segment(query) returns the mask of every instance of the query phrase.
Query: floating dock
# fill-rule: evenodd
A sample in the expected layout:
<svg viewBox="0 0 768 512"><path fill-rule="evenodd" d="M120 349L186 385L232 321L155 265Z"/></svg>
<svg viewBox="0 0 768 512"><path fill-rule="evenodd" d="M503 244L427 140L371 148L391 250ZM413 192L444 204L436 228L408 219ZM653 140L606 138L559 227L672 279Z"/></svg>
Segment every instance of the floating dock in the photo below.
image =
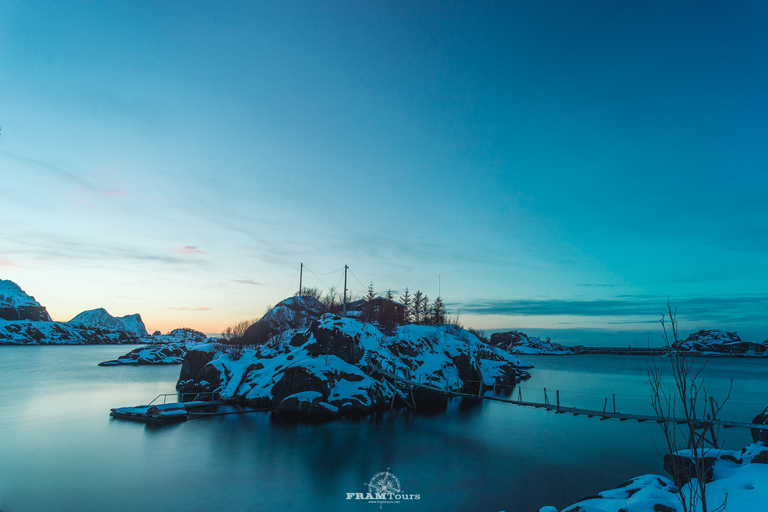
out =
<svg viewBox="0 0 768 512"><path fill-rule="evenodd" d="M110 414L113 418L160 425L186 421L193 411L205 408L229 404L230 400L221 399L217 393L204 393L186 394L188 396L195 396L191 401L183 401L185 394L162 394L158 396L147 405L128 407L112 408ZM180 398L182 402L166 402L168 396ZM163 403L159 403L161 398L163 399ZM211 399L204 400L205 396Z"/></svg>

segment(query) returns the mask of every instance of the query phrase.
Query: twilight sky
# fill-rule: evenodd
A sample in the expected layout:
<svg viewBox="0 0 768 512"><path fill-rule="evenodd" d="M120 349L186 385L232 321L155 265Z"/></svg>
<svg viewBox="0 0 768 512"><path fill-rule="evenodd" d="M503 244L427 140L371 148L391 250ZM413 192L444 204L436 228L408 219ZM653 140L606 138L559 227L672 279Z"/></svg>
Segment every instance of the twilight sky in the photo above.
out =
<svg viewBox="0 0 768 512"><path fill-rule="evenodd" d="M464 324L484 329L520 328L567 343L658 344L666 296L677 306L683 334L702 328L734 329L750 342L768 338L768 206L768 5L764 2L571 1L455 2L76 2L12 0L0 3L0 278L12 279L64 322L83 310L104 307L115 316L139 312L150 330L190 326L212 334L241 319L255 317L298 289L299 262L306 263L305 284L322 288L339 284L344 263L351 267L349 290L360 295L371 280L378 291L420 289L434 299L440 275L443 298Z"/></svg>

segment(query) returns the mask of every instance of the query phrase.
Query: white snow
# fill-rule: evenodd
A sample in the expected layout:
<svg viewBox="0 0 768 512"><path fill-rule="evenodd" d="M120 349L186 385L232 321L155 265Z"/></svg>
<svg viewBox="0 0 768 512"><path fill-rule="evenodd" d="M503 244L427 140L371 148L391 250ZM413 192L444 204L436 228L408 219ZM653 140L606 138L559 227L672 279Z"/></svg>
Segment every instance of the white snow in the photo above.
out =
<svg viewBox="0 0 768 512"><path fill-rule="evenodd" d="M726 512L755 512L768 510L768 463L752 463L753 457L768 449L761 441L745 447L742 451L718 450L709 451L706 456L716 457L713 480L705 485L709 510L713 510L725 502L727 492ZM628 485L598 493L599 497L583 501L565 508L562 512L617 512L621 510L628 512L653 512L662 509L656 505L662 505L677 512L682 511L680 500L681 496L685 499L697 485L695 479L682 487L680 495L670 479L659 475L644 475L633 479ZM553 507L543 507L540 511L557 512ZM687 449L676 453L680 455L691 454Z"/></svg>
<svg viewBox="0 0 768 512"><path fill-rule="evenodd" d="M11 307L27 306L42 307L34 298L26 293L15 283L15 282L8 280L0 280L0 306Z"/></svg>
<svg viewBox="0 0 768 512"><path fill-rule="evenodd" d="M84 311L67 322L72 325L77 325L89 327L99 327L117 331L129 332L138 336L146 336L147 332L140 315L135 314L117 318L108 313L104 308L99 308L92 310Z"/></svg>

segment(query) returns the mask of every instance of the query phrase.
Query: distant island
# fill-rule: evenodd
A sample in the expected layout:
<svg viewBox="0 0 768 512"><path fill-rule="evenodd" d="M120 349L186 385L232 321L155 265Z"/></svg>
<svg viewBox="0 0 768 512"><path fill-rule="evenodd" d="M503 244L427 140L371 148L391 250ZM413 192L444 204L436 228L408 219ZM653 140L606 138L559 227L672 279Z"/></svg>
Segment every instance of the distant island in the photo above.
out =
<svg viewBox="0 0 768 512"><path fill-rule="evenodd" d="M191 329L177 329L164 336L159 331L149 335L140 315L134 314L118 317L111 316L103 307L82 312L67 322L56 322L52 320L46 308L23 290L15 282L8 280L0 280L0 345L54 345L184 343L191 341L204 341L207 336Z"/></svg>

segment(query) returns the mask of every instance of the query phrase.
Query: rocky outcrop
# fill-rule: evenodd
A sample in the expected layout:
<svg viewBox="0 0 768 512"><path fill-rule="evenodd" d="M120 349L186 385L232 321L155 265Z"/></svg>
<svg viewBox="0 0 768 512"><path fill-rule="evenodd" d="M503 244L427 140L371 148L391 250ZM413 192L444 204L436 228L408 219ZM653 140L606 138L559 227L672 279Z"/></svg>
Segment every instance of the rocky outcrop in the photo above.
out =
<svg viewBox="0 0 768 512"><path fill-rule="evenodd" d="M274 348L283 346L290 341L295 333L305 330L328 309L317 299L308 297L291 297L279 303L259 320L248 328L241 338L237 342L248 345L266 345Z"/></svg>
<svg viewBox="0 0 768 512"><path fill-rule="evenodd" d="M127 354L120 357L116 360L102 362L98 366L138 365L169 364L181 364L186 353L187 349L184 344L178 343L176 344L167 344L142 347L133 350Z"/></svg>
<svg viewBox="0 0 768 512"><path fill-rule="evenodd" d="M115 317L110 314L103 308L100 308L92 310L84 311L67 322L68 324L83 327L102 328L114 331L123 331L141 337L147 336L147 331L143 322L139 314L128 315L121 317Z"/></svg>
<svg viewBox="0 0 768 512"><path fill-rule="evenodd" d="M490 338L489 344L511 353L516 354L522 354L569 355L574 354L571 350L548 340L543 341L538 338L529 336L521 332L512 330L505 332L493 333Z"/></svg>
<svg viewBox="0 0 768 512"><path fill-rule="evenodd" d="M462 391L476 393L480 382L488 386L499 384L512 385L530 376L525 370L531 366L503 351L480 342L473 334L453 326L440 327L407 325L399 327L392 336L387 336L373 325L325 313L300 332L296 332L294 323L285 325L292 336L287 342L284 333L274 333L271 339L281 338L282 344L264 343L236 353L224 345L212 344L190 349L185 358L177 388L182 391L217 390L224 396L240 398L254 407L275 407L278 414L300 417L323 417L364 415L391 405L401 407L412 400L411 391L393 382L383 371L390 372L427 385L432 389L414 387L413 396L417 402L428 400L447 401L448 392Z"/></svg>
<svg viewBox="0 0 768 512"><path fill-rule="evenodd" d="M734 332L729 332L715 329L713 330L701 330L688 336L685 340L679 341L672 344L672 348L679 351L692 352L721 353L738 353L745 352L750 347Z"/></svg>
<svg viewBox="0 0 768 512"><path fill-rule="evenodd" d="M760 441L768 445L768 430L751 429L751 434L753 441L757 442ZM757 425L768 425L768 406L766 409L754 418L751 423Z"/></svg>
<svg viewBox="0 0 768 512"><path fill-rule="evenodd" d="M8 321L21 321L25 320L39 322L51 322L52 320L46 309L31 296L22 290L15 282L8 280L0 280L0 319Z"/></svg>
<svg viewBox="0 0 768 512"><path fill-rule="evenodd" d="M663 458L663 468L673 479L675 485L679 487L690 482L691 479L696 477L697 472L695 463L689 454L666 454ZM705 456L700 459L702 475L706 483L712 481L714 474L714 467L717 460L715 457Z"/></svg>

